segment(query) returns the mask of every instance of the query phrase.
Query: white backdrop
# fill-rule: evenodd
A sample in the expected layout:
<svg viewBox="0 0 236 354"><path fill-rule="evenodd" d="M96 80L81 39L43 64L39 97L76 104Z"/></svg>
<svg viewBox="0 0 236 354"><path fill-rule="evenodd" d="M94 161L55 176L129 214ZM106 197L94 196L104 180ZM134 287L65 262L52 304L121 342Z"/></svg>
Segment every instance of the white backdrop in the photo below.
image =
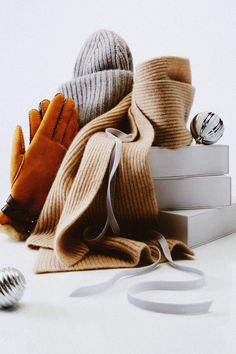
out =
<svg viewBox="0 0 236 354"><path fill-rule="evenodd" d="M191 61L193 84L196 88L196 94L190 117L203 110L214 111L222 117L225 123L225 134L219 143L230 144L230 172L233 177L233 188L236 192L236 166L235 162L236 148L235 134L236 130L236 11L236 2L232 0L161 0L121 0L117 1L95 0L0 0L1 7L0 18L0 42L1 46L0 65L0 117L1 121L0 136L0 159L1 163L0 186L0 201L2 205L10 192L9 180L9 166L12 134L16 124L21 124L28 141L28 127L27 112L32 108L37 108L39 101L45 98L51 98L56 92L59 84L71 78L76 57L83 42L92 32L102 28L110 29L121 35L127 42L132 52L135 64L154 57L168 55L188 57Z"/></svg>

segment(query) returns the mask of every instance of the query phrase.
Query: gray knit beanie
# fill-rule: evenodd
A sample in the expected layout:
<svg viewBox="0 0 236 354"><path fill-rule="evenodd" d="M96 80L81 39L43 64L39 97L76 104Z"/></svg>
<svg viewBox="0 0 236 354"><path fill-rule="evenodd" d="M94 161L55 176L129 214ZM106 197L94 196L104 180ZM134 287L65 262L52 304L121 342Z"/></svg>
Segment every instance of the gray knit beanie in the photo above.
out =
<svg viewBox="0 0 236 354"><path fill-rule="evenodd" d="M70 97L74 99L76 107L79 113L78 118L80 127L84 126L89 121L111 109L116 105L132 90L133 78L133 67L132 56L128 46L124 40L114 32L106 30L99 30L91 35L84 44L75 63L73 79L63 84L59 87L59 92L63 93L65 97Z"/></svg>

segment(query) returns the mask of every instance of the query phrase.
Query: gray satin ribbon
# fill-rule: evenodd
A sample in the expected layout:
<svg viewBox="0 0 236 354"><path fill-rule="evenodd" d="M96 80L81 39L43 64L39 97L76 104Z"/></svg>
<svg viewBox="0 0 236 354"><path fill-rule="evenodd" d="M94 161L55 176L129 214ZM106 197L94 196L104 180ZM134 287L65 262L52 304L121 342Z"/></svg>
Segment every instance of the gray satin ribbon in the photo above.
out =
<svg viewBox="0 0 236 354"><path fill-rule="evenodd" d="M95 237L89 236L93 233L94 227L88 227L84 232L83 236L85 240L91 242L95 242L101 240L107 231L110 225L114 235L118 236L120 233L120 228L115 217L113 209L114 200L115 192L116 179L116 175L122 152L122 142L130 142L134 140L133 134L126 134L118 129L112 128L108 128L104 131L108 137L114 139L115 143L111 156L109 164L109 176L108 181L106 201L107 209L107 217L105 225L99 235Z"/></svg>
<svg viewBox="0 0 236 354"><path fill-rule="evenodd" d="M158 241L165 256L171 266L179 270L196 274L198 276L196 279L183 281L146 281L135 284L128 288L128 298L129 302L138 307L148 310L162 313L177 314L188 314L205 313L209 311L212 301L197 302L191 303L167 303L145 300L137 296L138 293L153 290L189 290L201 288L206 284L204 272L196 268L189 267L176 264L173 260L166 240L161 233L155 231ZM115 191L115 182L117 169L121 158L122 148L122 142L131 142L134 138L132 134L128 135L114 128L107 128L106 135L115 140L115 144L110 161L109 168L109 175L107 191L107 218L106 223L101 233L97 236L93 238L89 237L90 230L89 227L83 237L90 242L95 242L101 239L105 234L109 226L110 226L115 236L120 235L120 229L113 211L113 206ZM160 265L161 253L159 249L155 246L149 246L157 250L158 254L158 260L150 265L144 267L124 269L113 277L104 282L85 287L81 287L77 289L70 294L71 297L80 297L97 294L104 291L112 286L119 280L123 278L144 274L156 269Z"/></svg>

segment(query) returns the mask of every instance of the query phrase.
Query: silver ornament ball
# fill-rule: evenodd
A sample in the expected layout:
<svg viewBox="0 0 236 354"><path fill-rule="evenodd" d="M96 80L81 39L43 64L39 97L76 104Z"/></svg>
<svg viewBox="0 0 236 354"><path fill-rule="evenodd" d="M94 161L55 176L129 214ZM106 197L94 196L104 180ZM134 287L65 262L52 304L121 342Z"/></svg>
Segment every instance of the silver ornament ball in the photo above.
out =
<svg viewBox="0 0 236 354"><path fill-rule="evenodd" d="M7 267L0 270L0 308L3 308L12 306L19 302L19 301L23 295L25 288L26 282L24 277L22 273L18 270L14 268L8 267Z"/></svg>
<svg viewBox="0 0 236 354"><path fill-rule="evenodd" d="M201 144L210 145L216 143L222 136L224 132L224 125L222 119L216 114L212 112L203 112L199 113L192 119L190 127L192 135L196 142L196 143Z"/></svg>

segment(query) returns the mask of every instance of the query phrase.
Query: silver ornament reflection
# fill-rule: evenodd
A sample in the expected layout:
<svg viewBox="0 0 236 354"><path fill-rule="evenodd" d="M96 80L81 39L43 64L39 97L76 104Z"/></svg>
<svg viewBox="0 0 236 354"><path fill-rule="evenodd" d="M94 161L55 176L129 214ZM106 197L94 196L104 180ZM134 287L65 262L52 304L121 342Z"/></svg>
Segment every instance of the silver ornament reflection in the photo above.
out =
<svg viewBox="0 0 236 354"><path fill-rule="evenodd" d="M20 300L23 295L25 288L26 283L23 274L18 270L14 268L8 267L0 270L0 308L9 307L14 305Z"/></svg>
<svg viewBox="0 0 236 354"><path fill-rule="evenodd" d="M199 113L192 119L190 127L192 135L198 144L203 144L208 145L216 143L222 136L224 132L224 126L223 122L220 117L216 114L211 112L203 112Z"/></svg>

